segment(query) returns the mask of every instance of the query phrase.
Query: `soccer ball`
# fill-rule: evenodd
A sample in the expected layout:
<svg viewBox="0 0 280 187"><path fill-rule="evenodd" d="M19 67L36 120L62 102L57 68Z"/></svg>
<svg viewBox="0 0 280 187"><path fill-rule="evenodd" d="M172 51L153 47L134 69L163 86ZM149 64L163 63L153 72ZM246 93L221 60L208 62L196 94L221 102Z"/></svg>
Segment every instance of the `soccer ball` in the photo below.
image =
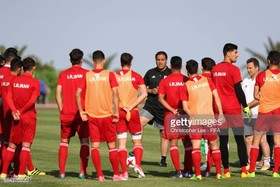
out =
<svg viewBox="0 0 280 187"><path fill-rule="evenodd" d="M131 168L134 168L136 163L135 158L134 156L131 156L127 158L127 166Z"/></svg>

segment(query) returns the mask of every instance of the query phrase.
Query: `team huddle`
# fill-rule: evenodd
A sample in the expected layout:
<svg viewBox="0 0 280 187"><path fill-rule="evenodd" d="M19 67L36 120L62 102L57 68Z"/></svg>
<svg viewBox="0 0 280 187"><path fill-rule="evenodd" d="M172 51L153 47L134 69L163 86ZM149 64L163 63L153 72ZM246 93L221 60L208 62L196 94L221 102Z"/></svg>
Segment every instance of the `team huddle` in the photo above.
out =
<svg viewBox="0 0 280 187"><path fill-rule="evenodd" d="M247 60L247 68L250 78L243 83L239 68L233 65L238 59L238 47L234 44L228 43L223 47L224 61L217 64L209 57L203 58L201 62L203 74L199 75L199 63L194 60L187 60L186 65L187 76L181 73L182 65L182 58L176 55L170 58L170 69L167 65L167 55L163 50L155 54L156 67L148 70L144 77L131 69L133 57L130 53L123 53L120 58L121 70L114 73L104 69L105 56L102 51L94 51L92 55L93 70L82 69L83 53L80 49L73 49L69 54L72 67L61 72L58 79L56 90L56 100L60 114L61 140L58 153L59 167L59 177L63 179L67 176L66 167L70 138L78 134L80 142L80 179L90 178L87 173L88 161L90 154L96 173L96 179L101 182L105 181L101 162L102 158L99 151L100 143L107 142L109 157L113 172L112 181L128 180L129 176L127 163L128 153L126 145L129 131L133 144L133 154L135 158L134 171L138 174L138 178L144 178L145 174L141 164L144 150L142 145L143 129L146 124L152 124L159 129L161 154L160 166L165 168L168 148L175 171L175 178L187 177L193 180L202 180L202 176L209 177L211 168L214 162L216 170L216 179L231 178L229 163L229 128L232 129L236 143L242 178L255 177L255 172L258 156L263 155L264 161L262 170L270 169L270 152L265 133L272 130L274 143L274 162L273 177L280 177L278 172L280 161L280 128L278 124L280 111L280 71L278 67L280 60L280 53L272 50L267 56L268 69L258 74L259 66L257 59L253 58ZM35 62L31 57L21 60L14 48L8 48L4 55L5 64L0 70L1 87L0 92L2 98L0 135L2 135L0 147L1 152L0 163L1 179L12 177L22 179L32 175L43 175L47 174L33 167L30 149L34 138L36 127L36 116L35 103L40 94L40 82L32 77L36 66ZM201 140L208 142L209 147L207 153L207 169L201 173ZM184 146L184 168L181 170L178 143L180 139ZM179 124L171 126L171 121L188 118L188 126ZM145 100L145 106L139 111L138 105ZM196 120L196 124L191 124L190 120ZM15 163L12 170L11 162Z"/></svg>

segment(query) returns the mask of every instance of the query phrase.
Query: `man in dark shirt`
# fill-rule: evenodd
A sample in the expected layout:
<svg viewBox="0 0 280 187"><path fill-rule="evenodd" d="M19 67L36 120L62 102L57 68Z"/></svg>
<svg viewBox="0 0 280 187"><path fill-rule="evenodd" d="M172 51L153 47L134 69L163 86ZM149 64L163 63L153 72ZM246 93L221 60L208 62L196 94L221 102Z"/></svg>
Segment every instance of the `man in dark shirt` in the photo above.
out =
<svg viewBox="0 0 280 187"><path fill-rule="evenodd" d="M159 103L158 98L158 90L159 82L164 78L171 74L171 69L167 67L167 54L163 51L158 51L155 56L156 62L157 67L151 69L147 71L144 77L144 81L147 88L148 96L145 104L142 110L140 115L140 119L142 127L143 128L147 123L152 124L154 123L156 128L157 127L160 131L161 145L161 159L160 166L165 167L167 166L166 162L166 158L168 147L168 140L163 138L162 136L163 130L164 124L163 126L164 116L164 110L163 106Z"/></svg>

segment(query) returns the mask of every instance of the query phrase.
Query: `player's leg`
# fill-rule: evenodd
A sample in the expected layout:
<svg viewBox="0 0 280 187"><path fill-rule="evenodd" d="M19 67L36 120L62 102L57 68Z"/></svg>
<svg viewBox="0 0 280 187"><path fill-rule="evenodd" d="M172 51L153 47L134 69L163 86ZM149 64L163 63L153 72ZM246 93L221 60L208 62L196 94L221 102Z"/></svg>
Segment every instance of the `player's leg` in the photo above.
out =
<svg viewBox="0 0 280 187"><path fill-rule="evenodd" d="M192 160L192 146L191 141L189 137L189 135L186 135L184 139L182 139L182 140L184 147L184 165L183 176L186 177L191 177L193 172L192 171L192 165L193 167Z"/></svg>
<svg viewBox="0 0 280 187"><path fill-rule="evenodd" d="M232 128L234 136L237 146L237 151L240 163L241 169L241 177L245 177L247 172L246 168L248 160L247 152L243 150L246 150L246 147L244 139L244 127L235 127L237 128Z"/></svg>
<svg viewBox="0 0 280 187"><path fill-rule="evenodd" d="M221 153L218 145L217 136L213 135L211 136L209 136L209 142L211 154L213 160L215 164L216 170L216 178L218 179L222 179L223 177L222 178L221 163Z"/></svg>
<svg viewBox="0 0 280 187"><path fill-rule="evenodd" d="M259 152L259 144L262 137L265 133L266 132L262 132L254 131L253 140L250 152L250 164L249 173L249 177L251 177L251 173L254 173L255 171L256 163Z"/></svg>
<svg viewBox="0 0 280 187"><path fill-rule="evenodd" d="M229 138L228 133L228 129L220 129L219 136L220 149L222 158L222 163L224 170L224 175L226 178L230 178L231 176L229 168L229 155L228 144Z"/></svg>
<svg viewBox="0 0 280 187"><path fill-rule="evenodd" d="M200 171L201 157L200 147L201 145L201 137L199 134L198 136L192 137L191 136L192 148L193 146L192 153L192 159L195 171L195 175L190 179L197 179L201 180L201 169Z"/></svg>
<svg viewBox="0 0 280 187"><path fill-rule="evenodd" d="M279 172L280 160L280 135L279 128L276 132L275 130L273 134L274 140L274 162L273 177L280 177L278 173Z"/></svg>
<svg viewBox="0 0 280 187"><path fill-rule="evenodd" d="M181 172L180 161L180 157L178 147L178 139L171 139L170 142L170 153L171 159L175 169L176 173L175 177L177 178L181 178L183 177Z"/></svg>
<svg viewBox="0 0 280 187"><path fill-rule="evenodd" d="M84 122L79 119L77 122L77 128L76 130L79 136L81 146L80 147L80 171L79 178L81 179L88 178L87 171L89 155L89 129L88 122Z"/></svg>
<svg viewBox="0 0 280 187"><path fill-rule="evenodd" d="M89 131L90 138L91 144L91 155L92 161L96 171L97 175L97 180L101 182L105 181L104 180L104 175L102 171L101 164L101 158L99 149L101 140L100 127L99 125L100 121L96 118L88 117Z"/></svg>
<svg viewBox="0 0 280 187"><path fill-rule="evenodd" d="M261 148L264 159L264 163L262 168L260 169L262 170L266 170L270 169L270 148L267 141L266 136L266 134L261 138L260 143Z"/></svg>
<svg viewBox="0 0 280 187"><path fill-rule="evenodd" d="M8 171L10 164L12 161L14 157L16 149L16 144L10 142L8 147L4 155L3 159L3 163L2 170L0 178L3 179L5 179L7 177Z"/></svg>

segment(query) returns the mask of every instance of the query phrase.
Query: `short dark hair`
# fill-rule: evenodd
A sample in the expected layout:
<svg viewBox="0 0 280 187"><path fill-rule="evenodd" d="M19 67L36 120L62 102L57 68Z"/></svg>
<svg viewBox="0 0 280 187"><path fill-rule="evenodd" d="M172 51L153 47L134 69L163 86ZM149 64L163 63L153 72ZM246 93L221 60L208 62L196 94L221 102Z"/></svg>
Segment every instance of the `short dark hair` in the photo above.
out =
<svg viewBox="0 0 280 187"><path fill-rule="evenodd" d="M171 57L170 63L172 68L177 70L180 69L181 69L182 65L182 58L178 56L175 56Z"/></svg>
<svg viewBox="0 0 280 187"><path fill-rule="evenodd" d="M133 59L133 56L131 54L127 53L122 53L121 57L120 58L122 68L124 66L129 66L131 63Z"/></svg>
<svg viewBox="0 0 280 187"><path fill-rule="evenodd" d="M280 52L278 51L270 51L268 55L267 60L271 61L270 62L270 64L275 65L279 65L280 61Z"/></svg>
<svg viewBox="0 0 280 187"><path fill-rule="evenodd" d="M258 68L260 67L259 62L256 58L249 58L246 62L246 64L253 63L255 67L259 67Z"/></svg>
<svg viewBox="0 0 280 187"><path fill-rule="evenodd" d="M4 58L1 54L0 56L0 62L3 62L4 60Z"/></svg>
<svg viewBox="0 0 280 187"><path fill-rule="evenodd" d="M188 72L188 73L192 74L196 74L198 70L198 63L194 60L190 60L186 62L186 68Z"/></svg>
<svg viewBox="0 0 280 187"><path fill-rule="evenodd" d="M29 71L36 65L35 60L29 57L28 57L24 59L22 63L23 68L24 72L27 71Z"/></svg>
<svg viewBox="0 0 280 187"><path fill-rule="evenodd" d="M17 53L18 53L17 49L10 47L11 48L7 48L4 53L4 56L5 62L10 62L15 58L17 57Z"/></svg>
<svg viewBox="0 0 280 187"><path fill-rule="evenodd" d="M230 43L226 43L224 46L223 51L224 57L226 54L226 53L231 51L239 49L238 48L238 46L234 44Z"/></svg>
<svg viewBox="0 0 280 187"><path fill-rule="evenodd" d="M160 51L155 54L155 59L157 59L157 56L162 55L164 55L167 60L168 58L168 57L167 53L163 51Z"/></svg>
<svg viewBox="0 0 280 187"><path fill-rule="evenodd" d="M204 70L209 71L213 70L212 69L216 64L216 63L213 59L209 57L206 57L201 60L201 64Z"/></svg>
<svg viewBox="0 0 280 187"><path fill-rule="evenodd" d="M70 58L70 63L71 61L72 65L76 65L79 64L83 57L83 53L80 49L76 48L72 50L69 54Z"/></svg>
<svg viewBox="0 0 280 187"><path fill-rule="evenodd" d="M104 54L101 50L96 50L98 51L94 51L92 55L92 60L95 61L104 60L105 59L105 55Z"/></svg>
<svg viewBox="0 0 280 187"><path fill-rule="evenodd" d="M22 67L22 61L18 58L14 58L11 62L11 68L10 66L11 71L16 71L17 69Z"/></svg>

